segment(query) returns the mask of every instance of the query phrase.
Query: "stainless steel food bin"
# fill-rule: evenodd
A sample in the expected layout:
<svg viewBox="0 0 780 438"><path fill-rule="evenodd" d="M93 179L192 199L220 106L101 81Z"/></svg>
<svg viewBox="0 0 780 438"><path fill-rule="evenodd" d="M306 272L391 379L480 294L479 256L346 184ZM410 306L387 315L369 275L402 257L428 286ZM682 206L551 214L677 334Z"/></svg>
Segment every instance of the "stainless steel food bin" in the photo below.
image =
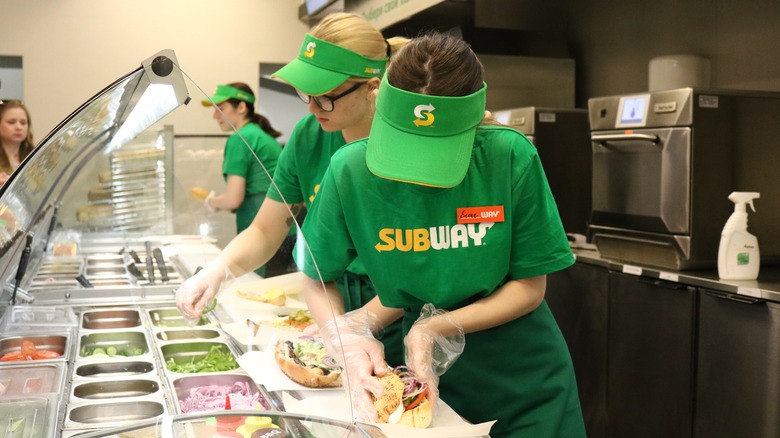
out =
<svg viewBox="0 0 780 438"><path fill-rule="evenodd" d="M140 330L128 330L124 331L111 331L89 332L80 336L79 340L78 351L75 357L77 361L88 359L113 360L123 361L143 359L148 359L151 354L145 331ZM118 355L111 357L95 356L89 353L99 347L105 349L112 347L116 348ZM140 354L135 354L136 349L140 349Z"/></svg>
<svg viewBox="0 0 780 438"><path fill-rule="evenodd" d="M185 319L179 310L175 307L165 307L147 310L153 328L158 329L181 328L186 328L188 325ZM207 317L203 317L197 322L196 326L206 326L211 324Z"/></svg>
<svg viewBox="0 0 780 438"><path fill-rule="evenodd" d="M59 362L66 362L70 359L71 343L71 336L69 332L59 332L41 333L37 334L17 333L0 338L0 357L6 354L21 351L21 346L24 341L30 341L34 343L37 350L44 350L57 352L61 355L55 358L47 359L39 359L32 361L36 363ZM17 365L21 362L31 362L29 361L0 361L0 366L13 365Z"/></svg>
<svg viewBox="0 0 780 438"><path fill-rule="evenodd" d="M209 409L192 409L185 412L182 405L190 395L191 391L200 387L209 387L214 386L225 387L229 387L237 383L245 384L250 392L258 397L257 403L261 405L263 410L267 410L271 408L265 394L252 379L251 377L245 374L232 372L230 373L208 374L196 374L177 377L171 380L171 389L175 398L174 403L176 407L176 411L181 414L199 412L205 412ZM249 406L243 407L232 401L231 405L233 409L255 409L255 406ZM226 394L233 392L226 392Z"/></svg>
<svg viewBox="0 0 780 438"><path fill-rule="evenodd" d="M156 333L156 342L179 341L188 340L186 341L197 340L210 340L221 337L223 335L218 331L213 329L199 328L194 328L192 329L181 329L161 330Z"/></svg>
<svg viewBox="0 0 780 438"><path fill-rule="evenodd" d="M155 376L147 376L146 378L138 377L132 377L105 379L74 379L71 386L70 397L70 402L81 401L99 401L125 399L134 399L140 397L145 397L155 395L163 397L163 386Z"/></svg>
<svg viewBox="0 0 780 438"><path fill-rule="evenodd" d="M104 309L88 310L81 312L81 322L80 326L82 329L93 330L120 329L139 327L142 323L140 310L128 308L106 308Z"/></svg>
<svg viewBox="0 0 780 438"><path fill-rule="evenodd" d="M157 376L156 369L153 359L145 360L135 360L135 358L127 358L127 360L119 361L110 361L96 360L88 362L83 362L74 366L74 370L73 377L86 379L121 378L131 376L139 378L149 375Z"/></svg>
<svg viewBox="0 0 780 438"><path fill-rule="evenodd" d="M161 355L161 361L165 369L166 374L170 376L177 375L187 375L207 373L211 371L204 371L201 373L181 373L170 370L168 366L169 361L182 365L192 362L202 361L213 347L217 348L223 352L227 352L236 360L238 356L226 342L208 342L204 341L198 342L188 342L184 341L167 343L159 346L159 351ZM217 371L220 372L234 372L241 369L236 361L236 367L229 370Z"/></svg>
<svg viewBox="0 0 780 438"><path fill-rule="evenodd" d="M102 428L115 427L134 422L162 417L168 413L164 399L156 397L151 397L130 401L105 401L72 403L67 406L64 422L64 429L82 429L92 427L98 427Z"/></svg>

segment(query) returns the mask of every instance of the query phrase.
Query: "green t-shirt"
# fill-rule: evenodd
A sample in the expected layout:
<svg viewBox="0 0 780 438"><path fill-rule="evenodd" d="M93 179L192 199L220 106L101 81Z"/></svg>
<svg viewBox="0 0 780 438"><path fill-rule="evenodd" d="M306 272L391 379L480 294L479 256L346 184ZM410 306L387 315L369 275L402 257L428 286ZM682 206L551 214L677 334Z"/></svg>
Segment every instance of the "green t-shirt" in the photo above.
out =
<svg viewBox="0 0 780 438"><path fill-rule="evenodd" d="M245 191L247 195L259 194L267 192L270 185L270 179L268 174L273 175L282 149L280 144L255 123L248 123L228 138L224 152L223 163L223 176L226 181L228 174L243 177L246 181ZM241 137L247 141L246 145ZM263 169L264 165L268 175Z"/></svg>
<svg viewBox="0 0 780 438"><path fill-rule="evenodd" d="M304 202L308 209L319 189L322 178L330 162L331 156L346 143L341 132L327 132L323 130L313 114L309 114L297 123L282 152L274 176L274 180L280 191L273 189L268 192L267 196L272 199L289 204Z"/></svg>
<svg viewBox="0 0 780 438"><path fill-rule="evenodd" d="M322 179L330 163L331 157L346 143L341 132L328 132L323 130L313 114L309 114L297 123L280 156L274 177L274 181L279 189L271 188L266 196L272 199L289 204L304 202L307 209L311 208L312 203L319 190ZM348 270L353 273L361 275L365 274L365 270L358 260L350 265Z"/></svg>
<svg viewBox="0 0 780 438"><path fill-rule="evenodd" d="M366 165L366 139L354 142L334 155L319 192L304 224L304 232L323 279L327 281L338 278L354 258L359 256L384 305L392 307L418 306L429 302L439 307L447 308L475 296L487 296L509 279L521 279L550 273L570 266L574 261L558 212L535 147L519 132L505 127L483 126L478 130L467 175L461 184L450 189L433 188L379 178L370 173ZM458 223L458 208L503 207L504 222ZM318 278L308 253L302 270L311 278Z"/></svg>

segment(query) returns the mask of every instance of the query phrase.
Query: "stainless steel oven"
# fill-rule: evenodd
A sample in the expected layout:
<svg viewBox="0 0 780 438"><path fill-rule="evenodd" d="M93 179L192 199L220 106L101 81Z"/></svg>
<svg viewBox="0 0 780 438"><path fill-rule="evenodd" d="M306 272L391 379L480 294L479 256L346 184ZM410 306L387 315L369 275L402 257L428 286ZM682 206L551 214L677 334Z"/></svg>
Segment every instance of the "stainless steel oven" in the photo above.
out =
<svg viewBox="0 0 780 438"><path fill-rule="evenodd" d="M733 191L761 191L761 199L756 201L757 214L751 214L749 229L758 236L763 261L774 263L780 256L780 245L776 241L780 211L780 181L769 164L777 154L772 152L780 135L780 93L682 88L678 89L589 99L589 116L593 165L592 206L588 235L604 257L672 269L710 268L716 264L720 232L734 206L726 197ZM764 177L754 175L762 168Z"/></svg>

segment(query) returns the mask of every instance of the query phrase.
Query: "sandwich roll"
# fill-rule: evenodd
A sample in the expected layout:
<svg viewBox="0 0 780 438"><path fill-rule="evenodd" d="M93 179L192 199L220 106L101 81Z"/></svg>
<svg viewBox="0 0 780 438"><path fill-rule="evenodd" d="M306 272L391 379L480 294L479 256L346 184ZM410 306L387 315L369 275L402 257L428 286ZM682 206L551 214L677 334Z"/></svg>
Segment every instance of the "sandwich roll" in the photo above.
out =
<svg viewBox="0 0 780 438"><path fill-rule="evenodd" d="M193 187L190 191L190 195L195 199L202 202L209 196L210 192L207 190L203 188L199 187Z"/></svg>
<svg viewBox="0 0 780 438"><path fill-rule="evenodd" d="M282 372L295 382L308 387L315 388L336 387L341 386L341 377L342 368L336 364L334 360L328 356L321 341L312 337L301 337L295 340L279 340L275 347L275 359Z"/></svg>
<svg viewBox="0 0 780 438"><path fill-rule="evenodd" d="M378 397L374 397L374 406L377 412L377 423L395 423L417 428L428 428L432 422L433 414L430 401L426 398L428 391L427 385L418 381L413 372L404 366L399 366L382 377L377 377L383 385L384 390Z"/></svg>

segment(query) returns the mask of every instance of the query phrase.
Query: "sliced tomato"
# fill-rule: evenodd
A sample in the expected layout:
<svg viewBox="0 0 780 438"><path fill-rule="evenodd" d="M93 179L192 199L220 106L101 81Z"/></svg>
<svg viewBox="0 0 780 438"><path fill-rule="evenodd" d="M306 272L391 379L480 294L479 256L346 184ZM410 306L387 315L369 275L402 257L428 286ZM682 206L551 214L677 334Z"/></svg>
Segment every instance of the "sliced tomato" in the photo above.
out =
<svg viewBox="0 0 780 438"><path fill-rule="evenodd" d="M419 394L405 407L404 411L410 410L414 408L422 402L425 398L428 392L428 388L427 387Z"/></svg>
<svg viewBox="0 0 780 438"><path fill-rule="evenodd" d="M46 359L57 358L61 356L60 354L54 351L44 350L37 350L37 351L34 357L36 359Z"/></svg>
<svg viewBox="0 0 780 438"><path fill-rule="evenodd" d="M10 361L23 360L24 356L22 355L21 351L17 351L15 352L7 353L0 357L0 361Z"/></svg>
<svg viewBox="0 0 780 438"><path fill-rule="evenodd" d="M34 343L26 340L21 343L21 353L25 356L34 356L37 350L37 349Z"/></svg>

